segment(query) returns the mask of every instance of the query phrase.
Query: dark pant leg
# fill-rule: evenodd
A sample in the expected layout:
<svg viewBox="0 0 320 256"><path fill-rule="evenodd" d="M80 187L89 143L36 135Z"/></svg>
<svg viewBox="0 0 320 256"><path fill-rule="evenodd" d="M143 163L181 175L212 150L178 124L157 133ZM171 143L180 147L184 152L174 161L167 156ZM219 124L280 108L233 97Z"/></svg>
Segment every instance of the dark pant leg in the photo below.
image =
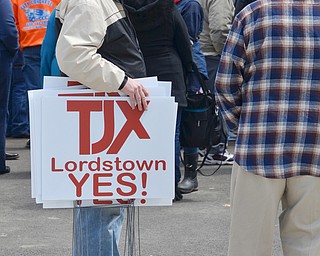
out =
<svg viewBox="0 0 320 256"><path fill-rule="evenodd" d="M175 184L177 185L179 182L181 178L180 165L180 128L181 116L182 112L182 108L178 107L177 116L176 126L175 137Z"/></svg>
<svg viewBox="0 0 320 256"><path fill-rule="evenodd" d="M207 84L208 88L211 92L214 92L214 86L216 75L220 60L220 55L216 56L205 56L209 78L209 80L207 80Z"/></svg>
<svg viewBox="0 0 320 256"><path fill-rule="evenodd" d="M33 47L27 47L23 49L24 63L23 69L23 73L26 85L27 91L30 90L34 90L41 89L40 70L41 56L40 58L41 46L35 46ZM28 96L26 93L25 97L26 97L27 105L28 121L29 119L29 115Z"/></svg>
<svg viewBox="0 0 320 256"><path fill-rule="evenodd" d="M5 170L5 150L6 136L7 116L8 106L9 90L11 81L12 67L13 56L5 50L0 50L0 68L1 72L0 79L0 170Z"/></svg>
<svg viewBox="0 0 320 256"><path fill-rule="evenodd" d="M10 92L9 109L9 114L7 134L14 136L18 136L24 134L29 133L29 129L27 99L26 94L27 96L27 91L26 84L24 78L22 69L24 64L22 52L19 52L16 57L13 64L12 77Z"/></svg>

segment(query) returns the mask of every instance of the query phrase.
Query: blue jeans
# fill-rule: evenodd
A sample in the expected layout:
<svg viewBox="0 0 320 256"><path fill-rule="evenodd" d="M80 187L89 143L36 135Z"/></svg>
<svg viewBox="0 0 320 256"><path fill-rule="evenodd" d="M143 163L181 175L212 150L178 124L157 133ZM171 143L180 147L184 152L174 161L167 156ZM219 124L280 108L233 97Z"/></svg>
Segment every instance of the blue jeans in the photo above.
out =
<svg viewBox="0 0 320 256"><path fill-rule="evenodd" d="M196 147L184 147L184 154L186 155L190 155L197 154L198 152L198 148ZM195 87L191 88L190 87L191 91L188 92L191 93L195 94L200 88L201 87L198 88L194 86ZM199 83L197 84L200 86ZM181 119L180 122L181 124Z"/></svg>
<svg viewBox="0 0 320 256"><path fill-rule="evenodd" d="M9 114L7 131L7 135L15 137L24 134L29 133L29 129L27 99L27 91L26 84L24 79L22 70L24 61L23 60L23 56L21 51L19 51L14 61L13 65L11 86L10 90L9 107Z"/></svg>
<svg viewBox="0 0 320 256"><path fill-rule="evenodd" d="M73 256L119 256L120 254L118 247L123 221L124 213L124 207L84 207L82 208L74 208L74 217L73 250Z"/></svg>
<svg viewBox="0 0 320 256"><path fill-rule="evenodd" d="M35 46L31 47L27 47L23 49L24 64L23 69L23 73L27 88L27 90L32 90L41 89L40 72L40 67L41 59L40 54L41 50L41 46Z"/></svg>
<svg viewBox="0 0 320 256"><path fill-rule="evenodd" d="M40 70L41 58L40 54L41 50L41 46L35 46L31 47L27 47L23 49L24 64L23 69L23 73L27 91L32 90L41 89L42 85L40 75ZM29 124L29 103L28 103L27 104L28 122ZM28 102L28 98L27 97L27 103Z"/></svg>
<svg viewBox="0 0 320 256"><path fill-rule="evenodd" d="M1 72L0 79L0 170L2 171L6 169L5 161L6 157L5 156L6 137L7 117L8 104L9 94L9 90L11 81L12 71L12 65L14 56L6 50L0 50L0 68Z"/></svg>

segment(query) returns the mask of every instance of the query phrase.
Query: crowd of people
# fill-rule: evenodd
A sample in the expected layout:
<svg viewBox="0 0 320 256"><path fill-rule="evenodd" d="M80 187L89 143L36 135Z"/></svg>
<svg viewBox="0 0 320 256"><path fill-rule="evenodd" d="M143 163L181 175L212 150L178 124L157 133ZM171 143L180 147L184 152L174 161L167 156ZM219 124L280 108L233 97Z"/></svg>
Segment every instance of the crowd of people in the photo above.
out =
<svg viewBox="0 0 320 256"><path fill-rule="evenodd" d="M65 75L86 85L94 90L109 92L119 90L129 96L132 108L137 104L140 111L146 110L148 90L133 78L149 76L157 76L159 80L172 82L172 93L178 105L175 139L175 193L174 202L182 200L183 196L198 190L197 166L206 154L205 164L212 165L223 164L232 165L231 190L231 223L228 255L271 255L274 223L281 201L280 231L284 255L318 255L320 243L320 203L317 194L320 189L320 153L318 146L320 139L320 91L319 41L320 29L319 25L320 5L313 0L235 0L56 0L46 1L6 0L0 2L0 64L2 72L0 80L0 174L10 173L10 167L6 165L6 160L19 159L19 154L5 151L6 137L29 139L26 146L30 146L30 136L27 91L42 88L43 77ZM229 141L221 141L207 152L198 148L180 148L179 136L181 114L187 105L186 93L198 93L200 88L192 69L195 64L208 87L215 94L217 103L230 132L229 139L236 139L234 156L225 148ZM78 208L74 210L74 234L73 255L119 255L118 244L125 212L122 207ZM181 173L180 154L183 150L183 169Z"/></svg>

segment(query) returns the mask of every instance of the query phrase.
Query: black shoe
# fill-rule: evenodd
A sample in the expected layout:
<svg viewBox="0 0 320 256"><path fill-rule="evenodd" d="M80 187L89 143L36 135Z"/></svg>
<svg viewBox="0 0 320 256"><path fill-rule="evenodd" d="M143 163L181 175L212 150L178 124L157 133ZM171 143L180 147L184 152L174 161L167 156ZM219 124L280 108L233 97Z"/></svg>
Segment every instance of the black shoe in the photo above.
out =
<svg viewBox="0 0 320 256"><path fill-rule="evenodd" d="M30 139L26 142L26 146L25 147L30 149Z"/></svg>
<svg viewBox="0 0 320 256"><path fill-rule="evenodd" d="M10 168L11 167L7 166L6 165L5 170L0 170L0 175L5 174L10 172Z"/></svg>
<svg viewBox="0 0 320 256"><path fill-rule="evenodd" d="M30 138L30 133L27 132L27 133L20 134L16 135L12 135L12 138Z"/></svg>
<svg viewBox="0 0 320 256"><path fill-rule="evenodd" d="M6 160L16 160L21 156L17 153L10 153L6 152Z"/></svg>
<svg viewBox="0 0 320 256"><path fill-rule="evenodd" d="M175 188L175 199L174 197L173 202L179 201L183 199L183 196L180 191L177 185Z"/></svg>

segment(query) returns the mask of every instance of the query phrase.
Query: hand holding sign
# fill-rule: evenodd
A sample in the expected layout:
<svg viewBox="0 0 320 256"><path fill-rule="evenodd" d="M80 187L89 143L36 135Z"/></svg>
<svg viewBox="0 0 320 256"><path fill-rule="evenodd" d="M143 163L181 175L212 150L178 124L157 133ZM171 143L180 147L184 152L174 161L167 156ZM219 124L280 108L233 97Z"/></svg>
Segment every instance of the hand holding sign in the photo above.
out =
<svg viewBox="0 0 320 256"><path fill-rule="evenodd" d="M136 81L130 78L128 78L127 82L123 88L120 90L130 97L130 104L133 110L135 107L135 102L137 102L138 108L141 112L144 108L144 110L147 110L147 104L146 97L149 95L147 89L143 87L143 85Z"/></svg>

